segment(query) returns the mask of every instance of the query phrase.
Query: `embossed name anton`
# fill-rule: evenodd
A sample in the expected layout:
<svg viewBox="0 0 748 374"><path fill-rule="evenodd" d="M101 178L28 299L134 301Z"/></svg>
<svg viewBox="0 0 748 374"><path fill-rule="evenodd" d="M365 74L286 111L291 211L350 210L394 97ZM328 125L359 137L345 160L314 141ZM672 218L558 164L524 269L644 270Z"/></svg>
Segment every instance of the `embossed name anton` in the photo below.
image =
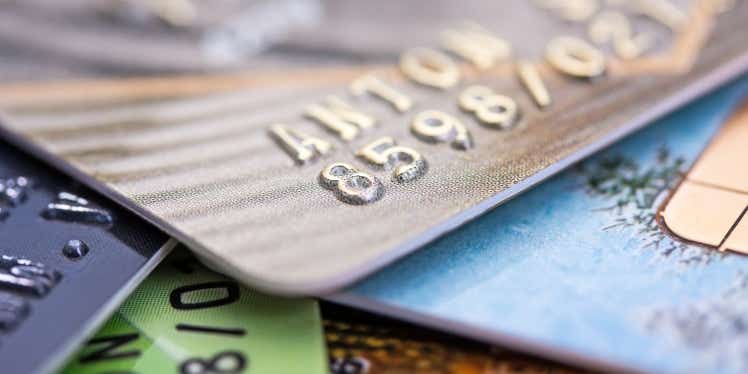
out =
<svg viewBox="0 0 748 374"><path fill-rule="evenodd" d="M512 57L512 47L508 41L473 23L467 23L460 27L446 30L441 35L441 50L429 48L413 48L401 54L398 71L408 82L438 90L446 90L456 87L463 79L460 65L449 53L457 56L480 70L489 69ZM638 58L653 48L655 38L647 32L635 33L627 16L616 10L604 10L596 14L598 7L589 1L540 1L537 5L551 10L568 21L588 21L588 38L601 46L610 44L617 58L625 61ZM572 36L557 36L546 44L545 60L554 70L563 75L588 81L605 75L610 61L601 49L583 39ZM463 112L471 114L480 125L497 130L508 130L515 126L523 111L514 99L483 85L471 84L458 94L457 105ZM405 183L420 178L428 169L428 161L415 149L401 145L392 137L383 136L365 145L355 152L356 156L374 167L392 170L392 182ZM319 175L320 185L334 192L340 201L356 205L372 203L384 196L384 185L378 178L347 163L335 162L324 167ZM321 103L306 106L304 117L318 124L344 142L349 142L376 125L377 119L336 96L330 96ZM424 109L415 114L410 121L410 131L417 139L429 143L448 143L457 151L469 151L474 145L468 126L455 116L441 109ZM327 141L281 123L275 123L269 129L269 134L284 151L299 165L306 165L331 152L334 146ZM414 108L414 99L404 92L389 84L371 72L353 80L348 88L355 98L368 95L385 102L401 116ZM528 61L516 61L514 71L522 86L541 111L554 103L535 63ZM665 0L648 2L633 2L636 11L664 25L678 35L687 20L685 15ZM723 1L702 1L697 4L698 12L713 15L729 8Z"/></svg>

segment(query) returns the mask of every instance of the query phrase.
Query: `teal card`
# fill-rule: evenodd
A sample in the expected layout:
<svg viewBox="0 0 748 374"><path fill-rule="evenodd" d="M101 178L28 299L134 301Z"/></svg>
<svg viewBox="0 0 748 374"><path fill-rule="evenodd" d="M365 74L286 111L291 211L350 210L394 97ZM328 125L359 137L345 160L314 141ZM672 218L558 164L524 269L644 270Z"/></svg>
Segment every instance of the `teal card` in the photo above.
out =
<svg viewBox="0 0 748 374"><path fill-rule="evenodd" d="M748 257L678 241L663 229L657 219L658 210L721 126L739 104L748 82L745 78L691 104L461 228L333 298L340 301L475 338L598 368L665 373L697 372L748 373ZM745 160L735 160L735 167L745 167Z"/></svg>

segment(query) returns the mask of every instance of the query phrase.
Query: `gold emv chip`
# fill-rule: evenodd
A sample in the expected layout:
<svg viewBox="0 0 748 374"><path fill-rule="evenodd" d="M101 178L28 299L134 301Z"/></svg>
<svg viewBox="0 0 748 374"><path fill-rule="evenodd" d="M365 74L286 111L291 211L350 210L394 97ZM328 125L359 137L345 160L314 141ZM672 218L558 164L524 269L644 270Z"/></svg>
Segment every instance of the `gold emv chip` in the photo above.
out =
<svg viewBox="0 0 748 374"><path fill-rule="evenodd" d="M661 213L662 220L670 232L681 239L717 248L722 251L727 250L748 254L748 104L744 106L730 118L687 175L685 179L672 195Z"/></svg>

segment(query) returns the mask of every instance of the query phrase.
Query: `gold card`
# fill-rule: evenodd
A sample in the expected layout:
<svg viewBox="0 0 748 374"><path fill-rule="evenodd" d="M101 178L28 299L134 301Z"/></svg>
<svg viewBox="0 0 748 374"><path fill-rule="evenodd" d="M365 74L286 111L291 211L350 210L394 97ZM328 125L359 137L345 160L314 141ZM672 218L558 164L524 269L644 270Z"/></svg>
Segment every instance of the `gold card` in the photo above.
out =
<svg viewBox="0 0 748 374"><path fill-rule="evenodd" d="M319 23L290 33L278 45L240 65L239 71L199 75L200 68L178 70L189 75L98 81L16 83L0 87L0 105L8 115L1 128L12 139L116 199L180 239L211 265L264 291L292 294L320 294L344 287L412 251L686 102L742 73L748 66L748 4L744 1L499 1L441 1L397 2L331 1L322 3ZM148 54L131 42L133 53Z"/></svg>

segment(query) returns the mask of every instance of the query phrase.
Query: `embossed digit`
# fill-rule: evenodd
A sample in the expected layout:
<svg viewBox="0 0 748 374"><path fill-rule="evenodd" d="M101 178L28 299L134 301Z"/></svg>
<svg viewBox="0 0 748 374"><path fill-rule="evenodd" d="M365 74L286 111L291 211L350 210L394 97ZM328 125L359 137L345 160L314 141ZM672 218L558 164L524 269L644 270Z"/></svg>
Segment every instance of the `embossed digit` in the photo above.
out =
<svg viewBox="0 0 748 374"><path fill-rule="evenodd" d="M30 303L23 298L12 294L0 291L0 312L0 332L12 331L17 326L28 316L31 308Z"/></svg>
<svg viewBox="0 0 748 374"><path fill-rule="evenodd" d="M553 11L562 18L569 21L579 22L588 20L591 16L595 14L599 8L598 0L535 0L535 3L539 6Z"/></svg>
<svg viewBox="0 0 748 374"><path fill-rule="evenodd" d="M0 255L0 289L14 289L23 292L30 293L36 296L44 296L58 283L62 276L59 272L51 269L42 264L25 259L6 255Z"/></svg>
<svg viewBox="0 0 748 374"><path fill-rule="evenodd" d="M335 163L328 166L322 170L319 176L320 184L325 188L334 191L339 200L349 204L358 205L368 204L379 200L383 194L383 187L381 182L374 176L359 171L351 165L344 163Z"/></svg>
<svg viewBox="0 0 748 374"><path fill-rule="evenodd" d="M393 169L393 179L400 183L414 180L422 176L427 171L427 163L420 153L411 148L397 145L392 137L383 137L364 146L357 152L357 156L373 164L381 166L389 169Z"/></svg>
<svg viewBox="0 0 748 374"><path fill-rule="evenodd" d="M33 184L28 178L21 176L14 178L0 179L0 202L4 203L12 207L15 207L25 201L29 194Z"/></svg>
<svg viewBox="0 0 748 374"><path fill-rule="evenodd" d="M554 68L563 73L573 77L584 78L592 78L600 76L604 74L606 70L606 59L602 52L593 46L578 38L565 36L555 38L549 42L547 46L546 57L549 62Z"/></svg>
<svg viewBox="0 0 748 374"><path fill-rule="evenodd" d="M544 109L548 107L552 104L552 99L550 93L546 87L540 73L533 63L526 61L517 61L517 74L522 85L533 99L539 108Z"/></svg>
<svg viewBox="0 0 748 374"><path fill-rule="evenodd" d="M640 14L662 24L675 32L680 31L686 24L688 17L679 7L669 0L648 0L644 1L629 1L624 3L632 12ZM701 7L704 5L705 1L699 1Z"/></svg>
<svg viewBox="0 0 748 374"><path fill-rule="evenodd" d="M448 55L436 50L425 48L414 48L403 53L400 60L400 69L405 76L417 83L436 88L443 89L449 88L457 84L460 79L460 73L459 69L455 63Z"/></svg>
<svg viewBox="0 0 748 374"><path fill-rule="evenodd" d="M515 100L507 96L498 94L490 88L482 86L470 86L463 91L458 98L459 106L465 111L474 113L478 120L482 123L488 126L501 129L508 129L515 125L520 115L520 110Z"/></svg>
<svg viewBox="0 0 748 374"><path fill-rule="evenodd" d="M511 56L511 46L506 40L494 35L477 24L467 23L458 28L444 30L441 36L441 40L444 48L454 53L471 62L481 69L487 69L492 67L499 61L507 59Z"/></svg>
<svg viewBox="0 0 748 374"><path fill-rule="evenodd" d="M641 33L634 35L629 19L623 13L612 11L607 11L598 15L590 24L588 32L591 40L600 45L608 43L612 41L614 49L617 55L624 59L632 59L638 57L652 47L654 40L650 34L645 33Z"/></svg>
<svg viewBox="0 0 748 374"><path fill-rule="evenodd" d="M466 150L472 148L473 144L471 136L465 126L456 118L446 113L436 110L427 110L419 113L415 116L411 124L411 130L415 136L427 142L437 143L440 142L450 142L453 147L460 150Z"/></svg>

